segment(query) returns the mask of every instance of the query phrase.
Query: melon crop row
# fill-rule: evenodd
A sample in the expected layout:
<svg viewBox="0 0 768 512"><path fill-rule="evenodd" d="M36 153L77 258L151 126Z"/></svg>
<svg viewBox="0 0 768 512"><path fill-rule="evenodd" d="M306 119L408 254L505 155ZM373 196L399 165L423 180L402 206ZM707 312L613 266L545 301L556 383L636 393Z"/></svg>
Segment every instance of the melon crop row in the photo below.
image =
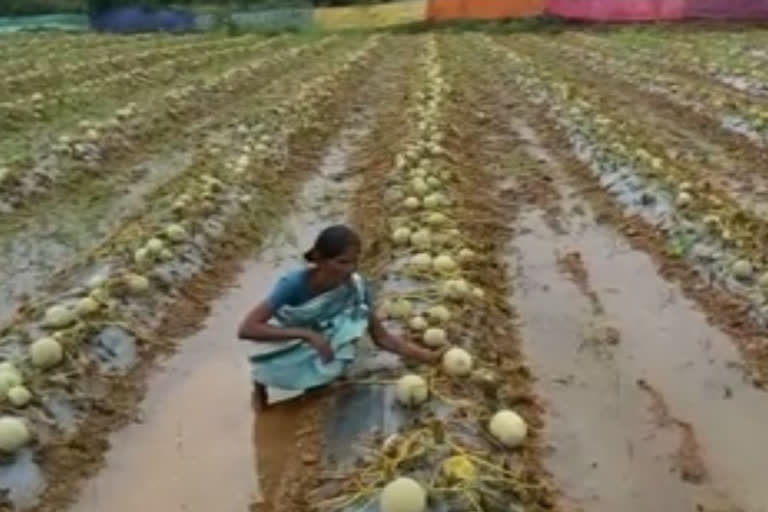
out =
<svg viewBox="0 0 768 512"><path fill-rule="evenodd" d="M0 110L5 118L1 127L9 133L27 129L37 123L49 122L67 113L76 113L95 99L118 97L131 93L138 88L144 88L171 83L183 74L197 72L213 65L222 65L239 60L266 45L269 41L260 44L256 38L232 44L187 49L181 48L174 58L160 58L154 66L146 66L139 64L134 68L117 73L105 70L92 78L68 84L52 77L56 84L55 88L44 87L38 91L23 84L19 85L26 94L11 101L0 102Z"/></svg>
<svg viewBox="0 0 768 512"><path fill-rule="evenodd" d="M24 34L3 35L3 39L8 42L0 47L0 68L5 72L34 69L41 70L67 64L66 58L72 57L76 54L85 57L124 48L156 47L171 43L187 41L200 37L196 35L173 36L162 34L141 34L128 38L118 36L86 33L71 35L56 35L42 34L38 35Z"/></svg>
<svg viewBox="0 0 768 512"><path fill-rule="evenodd" d="M140 147L159 142L165 134L171 133L168 128L197 118L250 88L268 81L270 73L278 73L281 68L290 67L295 58L307 52L318 53L335 41L332 37L319 43L287 47L268 56L262 56L257 51L257 57L218 74L204 74L166 91L161 95L140 103L132 101L117 108L100 120L81 119L75 133L58 135L56 143L31 159L8 165L0 172L0 180L4 185L0 198L12 209L18 208L26 197L43 193L62 176L66 176L69 168L80 168L91 174L98 173L103 166L114 163L125 155L136 154Z"/></svg>
<svg viewBox="0 0 768 512"><path fill-rule="evenodd" d="M693 164L685 165L685 158L679 155L683 148L666 147L626 117L614 117L622 113L601 109L599 92L591 91L580 84L563 81L554 69L541 64L546 61L519 54L511 48L488 42L493 50L502 54L518 73L518 84L538 102L549 106L552 121L562 126L570 133L574 149L585 162L589 163L610 189L625 200L645 205L650 216L660 223L670 239L670 250L707 266L722 282L722 286L731 289L738 283L742 293L750 297L758 309L766 303L768 277L758 279L761 267L764 271L764 257L756 242L760 240L766 224L758 215L741 207L726 194L695 174L696 168Z"/></svg>
<svg viewBox="0 0 768 512"><path fill-rule="evenodd" d="M765 136L768 129L768 103L763 99L746 95L708 80L695 80L661 69L649 75L645 64L634 59L618 58L605 54L599 54L569 45L553 43L537 37L537 42L543 48L555 53L561 57L565 56L581 63L584 67L633 84L640 89L659 96L711 119L730 131L744 134L762 146L765 142Z"/></svg>
<svg viewBox="0 0 768 512"><path fill-rule="evenodd" d="M141 46L118 52L109 47L103 50L103 55L82 56L77 52L61 55L63 63L55 67L40 69L33 68L23 72L4 76L0 81L0 100L6 100L17 95L31 96L35 94L45 94L50 89L77 89L93 81L110 82L135 78L140 71L147 71L149 67L199 52L215 54L215 50L236 47L248 48L260 40L258 36L247 36L233 40L220 40L203 37L191 40L181 39L170 44L166 42L156 47L145 48Z"/></svg>

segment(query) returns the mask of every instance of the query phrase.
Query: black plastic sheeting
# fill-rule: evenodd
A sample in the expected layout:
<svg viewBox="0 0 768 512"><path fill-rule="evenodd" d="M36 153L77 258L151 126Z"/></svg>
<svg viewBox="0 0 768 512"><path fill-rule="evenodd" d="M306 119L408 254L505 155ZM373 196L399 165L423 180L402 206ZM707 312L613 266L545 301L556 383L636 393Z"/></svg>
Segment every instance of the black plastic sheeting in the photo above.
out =
<svg viewBox="0 0 768 512"><path fill-rule="evenodd" d="M437 418L444 418L451 413L452 407L436 403L426 404L417 410L406 410L397 404L394 387L390 385L357 385L353 384L337 393L334 403L325 419L324 446L322 457L325 467L333 468L336 472L347 473L354 473L356 460L364 453L358 448L358 440L374 432L385 438L398 433L404 425L412 424L413 420L428 411ZM377 494L371 497L349 503L337 512L379 512ZM428 512L451 512L457 509L453 503L448 501L440 503L429 503ZM427 473L424 468L416 469L408 475L424 481L432 474L432 466ZM518 509L510 508L512 512Z"/></svg>

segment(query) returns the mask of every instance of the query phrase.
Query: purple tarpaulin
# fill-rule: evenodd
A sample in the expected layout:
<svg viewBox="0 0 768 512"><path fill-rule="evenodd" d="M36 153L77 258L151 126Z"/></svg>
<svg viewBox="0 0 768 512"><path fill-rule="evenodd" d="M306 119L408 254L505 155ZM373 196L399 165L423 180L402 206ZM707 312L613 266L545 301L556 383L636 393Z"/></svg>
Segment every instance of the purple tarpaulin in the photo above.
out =
<svg viewBox="0 0 768 512"><path fill-rule="evenodd" d="M768 0L686 0L683 15L687 18L730 19L745 19L768 18Z"/></svg>
<svg viewBox="0 0 768 512"><path fill-rule="evenodd" d="M677 20L683 18L685 7L685 0L550 0L546 13L567 18L594 21L636 21Z"/></svg>

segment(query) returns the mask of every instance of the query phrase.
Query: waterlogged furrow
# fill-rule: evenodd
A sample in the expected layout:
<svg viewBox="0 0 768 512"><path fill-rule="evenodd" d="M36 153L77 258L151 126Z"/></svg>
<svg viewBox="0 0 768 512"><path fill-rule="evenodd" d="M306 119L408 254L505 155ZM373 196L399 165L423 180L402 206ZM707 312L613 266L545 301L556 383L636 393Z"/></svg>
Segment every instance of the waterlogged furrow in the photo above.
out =
<svg viewBox="0 0 768 512"><path fill-rule="evenodd" d="M318 42L284 48L268 56L262 56L216 75L204 74L179 86L164 91L141 103L129 102L99 120L82 119L78 124L78 131L70 135L59 135L57 143L32 156L22 157L4 168L0 166L0 209L10 212L25 205L29 198L47 193L55 182L63 179L74 180L86 175L98 175L105 166L114 166L163 146L175 137L185 134L176 127L215 115L220 108L225 107L242 94L269 83L272 76L300 64L304 56L315 55L342 46L337 38L330 37Z"/></svg>
<svg viewBox="0 0 768 512"><path fill-rule="evenodd" d="M647 64L633 60L615 58L605 53L598 53L569 45L554 43L535 36L527 38L527 42L540 49L560 58L567 57L567 61L574 62L600 76L604 76L663 99L672 105L687 109L725 131L742 136L761 147L765 144L768 127L768 104L765 99L749 96L709 81L695 80L659 69L648 74Z"/></svg>
<svg viewBox="0 0 768 512"><path fill-rule="evenodd" d="M7 371L14 371L38 400L18 412L34 432L39 444L19 451L6 474L10 479L29 468L31 449L38 453L44 476L55 477L58 485L46 488L39 500L19 490L28 488L30 481L2 482L20 502L16 508L43 511L61 510L62 501L71 496L72 484L82 475L83 463L78 451L86 450L92 460L99 460L105 446L99 441L123 414L112 414L119 387L105 396L93 386L117 386L118 380L106 381L106 374L124 374L163 345L150 334L162 324L164 312L183 299L180 290L216 261L226 247L249 247L265 233L265 222L274 221L289 205L292 192L304 172L316 162L348 106L343 96L328 91L353 91L369 79L369 69L382 54L377 52L381 39L373 36L340 60L326 64L325 72L304 83L296 96L278 101L272 114L248 121L223 147L212 143L207 150L215 158L201 159L182 181L157 202L151 213L131 223L80 266L50 285L51 296L23 309L3 331L3 355ZM60 431L79 432L84 436L96 436L74 451L68 438L61 438ZM36 339L34 346L56 347L43 362L27 344Z"/></svg>

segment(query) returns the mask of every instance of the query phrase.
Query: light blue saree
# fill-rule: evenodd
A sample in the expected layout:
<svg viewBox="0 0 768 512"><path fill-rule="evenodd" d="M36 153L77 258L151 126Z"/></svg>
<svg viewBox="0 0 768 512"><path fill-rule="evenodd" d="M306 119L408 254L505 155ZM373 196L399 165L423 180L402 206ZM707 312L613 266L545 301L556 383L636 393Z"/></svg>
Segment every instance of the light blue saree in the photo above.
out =
<svg viewBox="0 0 768 512"><path fill-rule="evenodd" d="M265 386L289 390L305 390L327 384L344 374L355 358L357 350L356 342L363 336L368 327L370 313L365 299L366 291L363 277L354 273L349 281L298 306L283 306L276 311L269 324L285 327L310 329L322 334L332 347L335 356L332 362L325 364L315 349L303 340L250 343L248 356L252 380Z"/></svg>

